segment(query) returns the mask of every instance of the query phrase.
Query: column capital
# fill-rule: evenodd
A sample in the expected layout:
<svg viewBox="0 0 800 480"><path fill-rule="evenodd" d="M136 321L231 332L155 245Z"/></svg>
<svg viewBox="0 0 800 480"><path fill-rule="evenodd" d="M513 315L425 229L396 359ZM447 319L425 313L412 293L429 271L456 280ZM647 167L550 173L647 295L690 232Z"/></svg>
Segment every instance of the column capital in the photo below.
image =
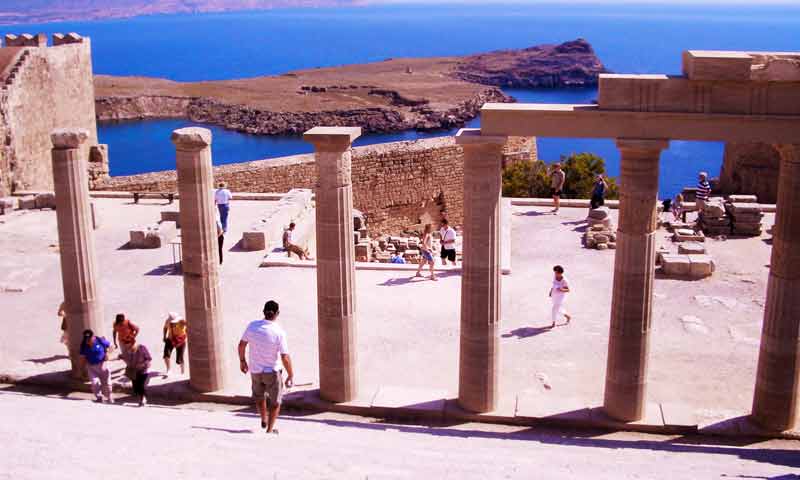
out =
<svg viewBox="0 0 800 480"><path fill-rule="evenodd" d="M348 149L354 140L361 136L362 131L360 127L315 127L303 133L303 139L308 142L313 144L315 148L320 151L342 152Z"/></svg>
<svg viewBox="0 0 800 480"><path fill-rule="evenodd" d="M71 128L62 128L51 131L51 139L54 149L60 150L75 149L79 148L89 137L89 133L87 129Z"/></svg>
<svg viewBox="0 0 800 480"><path fill-rule="evenodd" d="M481 129L468 128L464 128L459 130L455 137L457 144L463 147L468 146L504 145L507 141L508 136L487 136L481 135Z"/></svg>
<svg viewBox="0 0 800 480"><path fill-rule="evenodd" d="M190 127L174 130L171 136L171 139L177 149L183 151L199 151L210 146L212 142L212 135L210 129L195 127Z"/></svg>
<svg viewBox="0 0 800 480"><path fill-rule="evenodd" d="M621 150L652 151L660 151L669 147L669 139L653 139L631 138L616 138L616 147Z"/></svg>

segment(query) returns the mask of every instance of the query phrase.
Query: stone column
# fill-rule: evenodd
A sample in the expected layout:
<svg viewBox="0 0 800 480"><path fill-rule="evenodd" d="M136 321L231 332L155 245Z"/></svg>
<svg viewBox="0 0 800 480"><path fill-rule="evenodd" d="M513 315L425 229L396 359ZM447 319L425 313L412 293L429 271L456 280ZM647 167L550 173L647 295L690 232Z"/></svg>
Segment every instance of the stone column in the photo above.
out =
<svg viewBox="0 0 800 480"><path fill-rule="evenodd" d="M88 159L81 155L82 148L90 133L82 129L59 129L51 134L54 185L64 300L65 304L70 357L72 365L72 375L77 378L85 377L85 372L81 372L79 351L83 330L90 329L99 335L105 334L103 326L103 314L96 287L96 260L92 227L87 173Z"/></svg>
<svg viewBox="0 0 800 480"><path fill-rule="evenodd" d="M500 207L503 151L507 138L481 136L479 129L462 129L455 139L464 151L464 209L460 336L459 375L459 405L466 410L483 413L497 408L498 390L499 339L501 274L500 263Z"/></svg>
<svg viewBox="0 0 800 480"><path fill-rule="evenodd" d="M635 421L643 418L645 405L649 340L652 311L652 301L655 265L655 233L657 226L657 200L660 152L669 146L667 140L635 139L617 139L617 145L621 153L620 199L619 221L615 259L608 354L605 387L604 408L608 415L621 421Z"/></svg>
<svg viewBox="0 0 800 480"><path fill-rule="evenodd" d="M358 391L357 353L357 322L356 318L352 188L351 179L351 142L361 135L361 129L350 127L316 127L304 133L304 139L314 145L316 157L317 185L315 190L316 208L316 242L320 395L322 399L334 402L347 402L356 398Z"/></svg>
<svg viewBox="0 0 800 480"><path fill-rule="evenodd" d="M203 128L184 128L173 132L172 139L176 149L177 179L180 202L179 216L182 240L182 263L185 309L188 326L188 346L191 387L200 392L216 391L224 388L227 368L222 316L215 204L213 198L213 177L211 155L211 132Z"/></svg>
<svg viewBox="0 0 800 480"><path fill-rule="evenodd" d="M776 219L773 231L772 254L754 397L751 417L759 424L769 429L782 431L795 427L798 419L798 398L800 394L800 144L778 146L781 156Z"/></svg>

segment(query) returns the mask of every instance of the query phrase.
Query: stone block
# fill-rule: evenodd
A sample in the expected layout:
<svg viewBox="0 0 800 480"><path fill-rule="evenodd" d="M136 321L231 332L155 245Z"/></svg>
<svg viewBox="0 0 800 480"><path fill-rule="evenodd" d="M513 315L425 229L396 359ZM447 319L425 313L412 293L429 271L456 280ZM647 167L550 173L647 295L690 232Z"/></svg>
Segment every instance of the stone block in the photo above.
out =
<svg viewBox="0 0 800 480"><path fill-rule="evenodd" d="M673 235L673 242L705 242L705 237L702 232L694 232L693 230L685 229L677 229Z"/></svg>
<svg viewBox="0 0 800 480"><path fill-rule="evenodd" d="M179 211L175 210L165 210L160 213L162 223L164 221L176 222L177 228L180 228Z"/></svg>
<svg viewBox="0 0 800 480"><path fill-rule="evenodd" d="M17 208L19 202L16 197L2 197L0 200L0 214L6 214Z"/></svg>
<svg viewBox="0 0 800 480"><path fill-rule="evenodd" d="M267 235L265 231L253 229L243 232L241 243L242 250L249 251L261 251L267 249Z"/></svg>
<svg viewBox="0 0 800 480"><path fill-rule="evenodd" d="M129 244L130 248L150 249L160 248L166 245L176 237L177 233L177 228L174 222L162 222L161 224L153 225L141 228L130 230L129 235Z"/></svg>
<svg viewBox="0 0 800 480"><path fill-rule="evenodd" d="M610 242L607 244L607 248L610 250L616 250L616 242L614 241L615 242Z"/></svg>
<svg viewBox="0 0 800 480"><path fill-rule="evenodd" d="M610 217L610 211L608 207L603 206L596 209L590 210L587 218L594 220L600 220L601 221Z"/></svg>
<svg viewBox="0 0 800 480"><path fill-rule="evenodd" d="M353 234L353 239L354 245L359 243L361 239L360 232L356 231L354 231Z"/></svg>
<svg viewBox="0 0 800 480"><path fill-rule="evenodd" d="M712 200L707 203L703 209L701 215L704 217L723 217L725 214L725 206L721 200Z"/></svg>
<svg viewBox="0 0 800 480"><path fill-rule="evenodd" d="M598 250L605 250L609 249L608 243L597 243L595 248Z"/></svg>
<svg viewBox="0 0 800 480"><path fill-rule="evenodd" d="M753 57L743 52L690 50L683 53L683 73L689 80L698 81L725 81L746 82L750 80Z"/></svg>
<svg viewBox="0 0 800 480"><path fill-rule="evenodd" d="M758 199L756 195L728 195L728 201L732 203L758 203Z"/></svg>
<svg viewBox="0 0 800 480"><path fill-rule="evenodd" d="M690 276L693 278L704 278L712 275L715 269L715 265L710 255L688 255L690 263Z"/></svg>
<svg viewBox="0 0 800 480"><path fill-rule="evenodd" d="M371 246L369 242L363 241L355 245L355 260L361 262L369 262L372 256L372 251Z"/></svg>
<svg viewBox="0 0 800 480"><path fill-rule="evenodd" d="M662 246L663 247L659 247L656 251L656 265L661 265L662 261L662 257L665 255L670 255L670 251L666 248Z"/></svg>
<svg viewBox="0 0 800 480"><path fill-rule="evenodd" d="M604 234L595 234L594 237L595 242L598 244L608 243L609 239L609 236Z"/></svg>
<svg viewBox="0 0 800 480"><path fill-rule="evenodd" d="M40 193L35 196L35 207L40 209L47 208L56 209L55 193L46 192L48 193Z"/></svg>
<svg viewBox="0 0 800 480"><path fill-rule="evenodd" d="M413 249L408 249L403 252L403 256L406 260L407 262L412 263L418 262L420 257L420 253L419 250Z"/></svg>
<svg viewBox="0 0 800 480"><path fill-rule="evenodd" d="M27 195L19 199L19 209L36 209L36 197L32 195Z"/></svg>
<svg viewBox="0 0 800 480"><path fill-rule="evenodd" d="M360 238L361 241L368 240L369 240L368 232L367 228L363 227L362 228L358 230L358 231Z"/></svg>
<svg viewBox="0 0 800 480"><path fill-rule="evenodd" d="M696 242L683 242L678 247L678 253L688 255L700 255L706 253L706 249L704 245L700 243Z"/></svg>
<svg viewBox="0 0 800 480"><path fill-rule="evenodd" d="M661 265L662 273L669 276L688 277L691 273L691 261L688 255L680 255L670 254L668 255L664 254L661 259Z"/></svg>
<svg viewBox="0 0 800 480"><path fill-rule="evenodd" d="M379 252L375 252L374 256L376 261L380 263L390 263L391 258L391 254L387 252L381 251L377 251Z"/></svg>
<svg viewBox="0 0 800 480"><path fill-rule="evenodd" d="M727 206L728 209L733 215L735 217L741 214L761 214L761 208L760 204L754 203L728 203Z"/></svg>

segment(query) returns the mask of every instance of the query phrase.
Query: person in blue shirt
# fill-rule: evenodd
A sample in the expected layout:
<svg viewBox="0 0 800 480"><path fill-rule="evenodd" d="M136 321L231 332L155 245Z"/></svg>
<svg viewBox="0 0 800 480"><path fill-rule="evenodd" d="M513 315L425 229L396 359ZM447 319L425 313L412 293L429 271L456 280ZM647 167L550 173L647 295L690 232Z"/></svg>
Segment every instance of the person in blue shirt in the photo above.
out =
<svg viewBox="0 0 800 480"><path fill-rule="evenodd" d="M88 372L92 387L92 391L98 403L103 401L102 393L108 403L113 403L110 381L110 372L106 364L109 351L113 349L109 341L103 337L95 337L93 330L88 329L83 332L83 338L80 348L80 353L82 361Z"/></svg>
<svg viewBox="0 0 800 480"><path fill-rule="evenodd" d="M397 264L406 264L405 260L402 256L395 253L392 253L390 261L390 263Z"/></svg>
<svg viewBox="0 0 800 480"><path fill-rule="evenodd" d="M596 209L604 205L606 189L607 189L607 184L605 180L602 175L597 175L594 185L592 194L590 202L591 206L591 209Z"/></svg>

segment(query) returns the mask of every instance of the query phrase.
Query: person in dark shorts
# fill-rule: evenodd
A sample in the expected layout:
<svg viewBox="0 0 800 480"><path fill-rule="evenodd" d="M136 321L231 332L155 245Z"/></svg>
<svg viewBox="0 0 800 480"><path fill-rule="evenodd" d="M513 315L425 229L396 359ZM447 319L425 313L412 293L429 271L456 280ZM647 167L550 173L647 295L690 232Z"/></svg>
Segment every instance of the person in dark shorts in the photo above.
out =
<svg viewBox="0 0 800 480"><path fill-rule="evenodd" d="M440 234L441 242L441 254L442 264L446 265L448 260L454 265L456 265L456 233L454 229L450 227L447 219L443 219L441 222Z"/></svg>
<svg viewBox="0 0 800 480"><path fill-rule="evenodd" d="M552 195L554 202L554 208L553 213L558 213L560 206L560 198L563 192L563 188L565 183L565 174L561 167L561 163L555 163L553 166L553 170L551 174L551 185Z"/></svg>
<svg viewBox="0 0 800 480"><path fill-rule="evenodd" d="M266 433L279 433L273 428L281 407L284 388L290 388L293 384L293 371L291 359L289 353L286 333L281 326L276 323L279 313L279 306L277 302L270 300L265 305L263 310L264 318L250 323L243 334L238 346L238 353L240 361L240 370L245 374L250 373L252 382L252 395L261 417L261 426L266 429ZM283 381L283 371L281 364L286 368L287 378ZM245 358L245 354L249 344L249 363Z"/></svg>
<svg viewBox="0 0 800 480"><path fill-rule="evenodd" d="M176 364L180 366L181 374L185 374L184 359L184 351L186 346L188 330L186 320L175 312L169 312L163 328L163 333L164 349L163 356L166 369L165 376L169 376L170 368L170 362L172 351L176 350Z"/></svg>

